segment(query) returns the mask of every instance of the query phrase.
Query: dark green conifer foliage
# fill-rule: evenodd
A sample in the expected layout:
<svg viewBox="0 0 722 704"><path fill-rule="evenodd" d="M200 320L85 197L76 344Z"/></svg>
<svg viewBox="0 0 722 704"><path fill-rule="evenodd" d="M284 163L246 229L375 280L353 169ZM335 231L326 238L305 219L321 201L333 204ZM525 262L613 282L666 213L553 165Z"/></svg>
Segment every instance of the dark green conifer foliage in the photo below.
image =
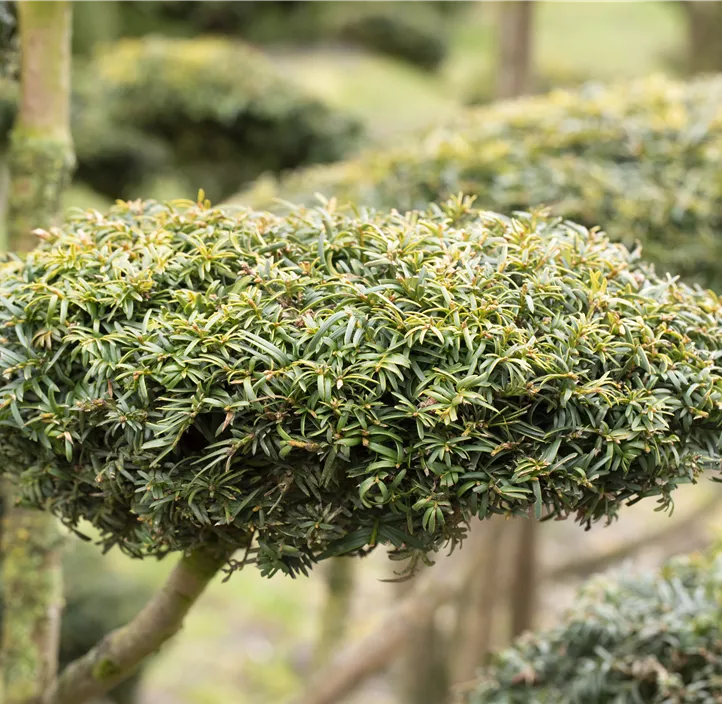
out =
<svg viewBox="0 0 722 704"><path fill-rule="evenodd" d="M540 215L507 217L473 209L470 200L458 199L411 214L317 210L295 212L285 218L247 210L212 209L204 203L126 203L108 213L80 212L23 261L8 260L0 277L3 382L0 386L0 455L30 503L49 506L72 526L83 516L98 527L106 542L137 556L209 546L248 547L247 560L257 562L264 573L305 571L315 560L389 543L405 558L462 538L473 516L535 512L587 522L614 516L622 503L653 495L667 508L675 487L718 465L722 385L716 364L722 348L722 310L715 296L656 275L600 233Z"/></svg>
<svg viewBox="0 0 722 704"><path fill-rule="evenodd" d="M584 588L562 624L551 630L523 636L514 646L498 655L477 689L466 701L470 704L709 704L718 701L722 684L722 640L719 629L722 618L722 557L696 557L672 560L657 574L617 578L599 577Z"/></svg>

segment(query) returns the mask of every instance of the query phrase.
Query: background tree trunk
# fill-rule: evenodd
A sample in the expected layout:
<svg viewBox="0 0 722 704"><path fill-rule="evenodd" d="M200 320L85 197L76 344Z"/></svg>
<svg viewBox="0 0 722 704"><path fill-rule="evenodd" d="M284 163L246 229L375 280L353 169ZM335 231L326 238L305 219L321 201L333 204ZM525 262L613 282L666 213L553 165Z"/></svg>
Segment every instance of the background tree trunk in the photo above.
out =
<svg viewBox="0 0 722 704"><path fill-rule="evenodd" d="M449 690L448 653L448 639L439 626L437 616L438 609L434 608L420 615L413 628L412 634L408 641L398 668L398 687L400 704L445 704L448 699ZM397 598L402 601L408 598L415 587L418 580L422 579L427 569L444 569L444 564L438 564L430 568L422 568L413 579L399 583L397 587ZM439 556L442 563L444 557Z"/></svg>
<svg viewBox="0 0 722 704"><path fill-rule="evenodd" d="M8 158L10 174L8 235L10 248L19 249L32 247L32 229L49 227L59 212L61 195L72 173L73 155L69 118L70 80L71 6L69 1L41 2L26 0L18 5L21 56L20 63L21 97L17 120L11 134ZM61 588L60 535L58 524L52 515L18 506L6 495L7 510L3 520L4 561L3 568L4 606L2 642L2 663L5 704L33 704L39 702L56 675L62 598Z"/></svg>
<svg viewBox="0 0 722 704"><path fill-rule="evenodd" d="M531 515L528 519L519 518L515 520L517 531L514 577L511 592L511 639L517 636L533 627L538 587L537 562L538 523Z"/></svg>
<svg viewBox="0 0 722 704"><path fill-rule="evenodd" d="M498 59L496 92L500 98L509 98L527 94L532 88L532 24L534 3L530 0L515 0L499 3L498 32Z"/></svg>
<svg viewBox="0 0 722 704"><path fill-rule="evenodd" d="M472 680L490 652L496 611L500 608L499 583L508 577L502 570L505 539L514 528L513 523L499 516L480 523L474 527L474 532L478 534L469 537L470 545L464 547L474 549L475 555L471 558L479 561L479 569L472 572L461 596L457 601L456 630L453 645L453 681L457 684Z"/></svg>
<svg viewBox="0 0 722 704"><path fill-rule="evenodd" d="M685 0L681 4L685 12L687 20L687 68L692 73L716 72L722 69L722 2L702 0Z"/></svg>
<svg viewBox="0 0 722 704"><path fill-rule="evenodd" d="M338 557L329 560L323 567L323 572L326 584L326 595L320 618L320 632L314 659L316 668L322 667L343 641L346 632L348 620L350 616L353 593L355 566L354 558L346 557Z"/></svg>

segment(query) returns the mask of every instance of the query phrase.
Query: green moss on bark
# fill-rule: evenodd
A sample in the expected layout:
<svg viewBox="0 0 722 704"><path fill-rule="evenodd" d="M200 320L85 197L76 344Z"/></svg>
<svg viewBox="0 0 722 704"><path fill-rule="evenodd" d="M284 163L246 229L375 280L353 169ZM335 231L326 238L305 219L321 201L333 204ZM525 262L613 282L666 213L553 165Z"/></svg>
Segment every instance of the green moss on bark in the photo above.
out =
<svg viewBox="0 0 722 704"><path fill-rule="evenodd" d="M45 229L51 225L56 214L60 211L62 194L69 183L74 165L73 147L68 139L46 136L17 128L11 135L8 159L11 177L9 200L9 245L12 250L26 250L32 248L34 241L33 231L38 228Z"/></svg>
<svg viewBox="0 0 722 704"><path fill-rule="evenodd" d="M38 700L55 675L55 668L48 660L45 648L48 641L48 629L53 628L53 617L62 607L61 574L58 548L62 539L57 522L39 511L13 507L7 514L3 524L4 554L3 595L4 599L3 638L3 664L5 683L5 704L27 704Z"/></svg>

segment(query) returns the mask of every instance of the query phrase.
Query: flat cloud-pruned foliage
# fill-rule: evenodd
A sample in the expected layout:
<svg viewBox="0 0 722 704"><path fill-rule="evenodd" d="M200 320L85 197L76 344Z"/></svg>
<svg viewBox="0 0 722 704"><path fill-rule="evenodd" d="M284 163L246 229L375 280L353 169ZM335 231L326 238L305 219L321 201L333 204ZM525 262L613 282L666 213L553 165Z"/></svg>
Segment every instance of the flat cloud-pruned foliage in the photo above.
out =
<svg viewBox="0 0 722 704"><path fill-rule="evenodd" d="M722 557L697 557L672 560L657 574L595 579L584 588L562 623L553 629L524 636L511 648L497 655L477 690L465 700L470 704L617 704L711 704L718 701L722 680L722 639L719 634L722 617Z"/></svg>
<svg viewBox="0 0 722 704"><path fill-rule="evenodd" d="M665 272L679 273L720 289L722 284L717 263L722 257L722 172L719 167L722 150L722 78L712 77L685 83L657 77L650 79L612 86L589 85L575 92L558 91L548 94L466 111L453 122L417 135L400 147L371 150L356 159L326 167L313 168L290 175L279 183L267 180L238 198L254 207L271 208L276 196L297 203L312 203L316 193L378 207L417 208L460 192L478 195L478 206L504 212L544 205L560 215L590 227L602 225L613 239L632 246L637 239L643 243L644 256Z"/></svg>
<svg viewBox="0 0 722 704"><path fill-rule="evenodd" d="M541 512L587 522L615 515L621 503L652 495L667 507L674 487L717 465L722 385L716 364L722 347L721 309L716 296L656 275L602 234L540 215L507 217L473 209L469 200L458 199L411 214L310 210L279 217L243 209L233 212L191 203L126 203L107 213L79 212L62 228L43 235L43 243L22 262L10 259L0 275L0 320L5 336L0 347L0 457L30 503L51 509L73 525L83 516L96 525L106 540L135 555L158 554L219 541L248 550L264 572L305 570L314 560L388 543L414 556L461 538L472 516Z"/></svg>

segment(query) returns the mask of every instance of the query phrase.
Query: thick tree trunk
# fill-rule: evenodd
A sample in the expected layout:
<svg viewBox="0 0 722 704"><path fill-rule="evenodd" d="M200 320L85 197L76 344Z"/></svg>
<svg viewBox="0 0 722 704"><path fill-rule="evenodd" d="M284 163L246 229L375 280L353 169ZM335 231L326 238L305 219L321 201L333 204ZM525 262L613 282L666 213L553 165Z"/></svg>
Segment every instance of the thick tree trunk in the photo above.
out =
<svg viewBox="0 0 722 704"><path fill-rule="evenodd" d="M537 547L539 523L531 516L527 519L517 519L518 532L514 579L511 592L511 634L513 638L528 630L532 630L534 621L538 585L537 562Z"/></svg>
<svg viewBox="0 0 722 704"><path fill-rule="evenodd" d="M399 704L445 704L449 694L449 675L447 658L448 640L438 624L437 609L431 609L416 620L413 633L404 649L403 656L399 665ZM397 588L399 599L405 600L413 590L417 581L422 579L427 569L444 569L444 564L428 568L424 568L411 580L400 583Z"/></svg>
<svg viewBox="0 0 722 704"><path fill-rule="evenodd" d="M526 94L532 89L532 34L533 4L532 0L514 0L499 3L498 42L497 95L502 98L510 98Z"/></svg>
<svg viewBox="0 0 722 704"><path fill-rule="evenodd" d="M68 1L42 2L26 0L18 5L21 59L21 101L16 123L11 134L9 154L10 181L8 235L11 248L28 248L32 242L30 232L37 227L48 227L59 212L61 192L69 180L73 162L69 121L70 75L71 5ZM59 548L60 536L57 522L52 515L15 506L7 497L8 511L4 519L4 553L3 575L4 601L2 666L5 704L34 704L39 701L56 674L62 596Z"/></svg>
<svg viewBox="0 0 722 704"><path fill-rule="evenodd" d="M462 683L473 679L484 662L491 648L492 634L495 623L494 615L500 607L498 598L500 593L499 582L507 578L503 565L503 559L505 539L514 525L503 517L499 516L480 523L474 528L476 534L470 547L476 552L472 559L479 560L480 568L472 572L462 595L457 603L457 621L453 647L453 683Z"/></svg>
<svg viewBox="0 0 722 704"><path fill-rule="evenodd" d="M8 243L11 250L32 248L34 243L33 230L50 226L60 211L62 194L70 179L74 163L69 117L70 83L71 5L67 0L47 2L25 0L18 5L21 51L21 99L16 123L11 133L8 159L10 173Z"/></svg>
<svg viewBox="0 0 722 704"><path fill-rule="evenodd" d="M62 606L60 548L61 538L54 517L40 512L13 507L7 512L4 529L3 620L3 665L5 685L4 704L37 704L56 676L60 617Z"/></svg>
<svg viewBox="0 0 722 704"><path fill-rule="evenodd" d="M164 587L129 624L110 633L88 653L66 667L42 701L43 704L83 704L108 692L128 677L146 657L152 654L181 629L186 615L213 578L228 560L228 554L197 551L182 558L174 569Z"/></svg>
<svg viewBox="0 0 722 704"><path fill-rule="evenodd" d="M703 0L686 0L681 3L687 17L687 60L688 70L692 73L716 72L722 70L722 2Z"/></svg>
<svg viewBox="0 0 722 704"><path fill-rule="evenodd" d="M332 654L343 642L351 609L351 603L353 595L355 560L348 557L338 557L328 561L325 566L324 573L326 585L326 594L320 618L320 632L315 655L315 664L317 668L325 665Z"/></svg>

